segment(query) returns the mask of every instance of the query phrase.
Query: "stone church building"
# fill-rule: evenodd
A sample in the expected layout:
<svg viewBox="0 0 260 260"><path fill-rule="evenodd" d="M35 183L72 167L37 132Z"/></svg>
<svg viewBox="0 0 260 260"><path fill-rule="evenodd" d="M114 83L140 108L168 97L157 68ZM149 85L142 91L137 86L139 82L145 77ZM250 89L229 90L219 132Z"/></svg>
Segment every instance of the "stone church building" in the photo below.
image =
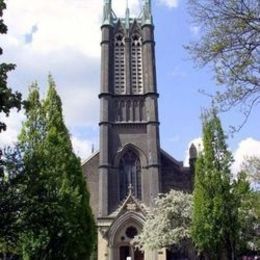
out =
<svg viewBox="0 0 260 260"><path fill-rule="evenodd" d="M163 249L155 252L141 252L134 249L130 242L142 229L145 219L147 208L152 207L153 199L160 193L167 193L171 188L190 192L192 190L193 168L196 152L195 146L190 149L190 167L184 167L182 162L177 161L160 147L158 109L158 94L156 80L154 28L151 7L151 0L144 0L140 16L135 18L130 17L128 7L124 18L118 18L112 9L112 0L104 0L104 6L103 23L101 27L102 34L101 49L101 87L99 96L100 102L100 149L84 162L82 167L87 178L88 188L90 192L90 202L95 215L98 228L98 260L167 260L167 250Z"/></svg>

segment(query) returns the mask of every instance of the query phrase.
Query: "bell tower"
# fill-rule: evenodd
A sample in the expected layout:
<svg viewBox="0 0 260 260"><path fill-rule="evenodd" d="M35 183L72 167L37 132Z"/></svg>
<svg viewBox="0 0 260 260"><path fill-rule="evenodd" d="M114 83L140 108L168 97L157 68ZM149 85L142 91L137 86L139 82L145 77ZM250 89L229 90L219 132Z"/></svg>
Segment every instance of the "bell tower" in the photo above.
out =
<svg viewBox="0 0 260 260"><path fill-rule="evenodd" d="M101 87L99 96L100 102L100 124L99 185L99 207L98 214L99 218L104 218L113 212L126 197L130 186L132 190L133 196L148 206L152 205L152 200L160 190L160 145L159 141L158 96L156 82L154 29L151 8L151 0L144 0L140 16L132 18L128 7L126 8L125 17L118 18L112 9L112 0L104 0L103 23L101 27L102 34L101 49Z"/></svg>
<svg viewBox="0 0 260 260"><path fill-rule="evenodd" d="M99 99L100 103L100 119L99 123L100 135L100 148L82 163L82 168L87 180L88 189L90 193L90 203L98 229L98 260L123 260L127 259L150 260L167 260L167 249L141 251L135 248L132 243L134 237L141 233L149 208L154 207L153 200L159 193L166 193L173 189L191 192L193 188L194 164L196 160L196 148L190 147L190 167L185 167L182 163L160 148L158 109L158 95L156 81L154 28L151 7L151 0L143 0L139 16L133 17L127 5L124 17L117 17L112 7L112 0L103 0L103 17L101 29L102 34L101 47L101 78ZM188 259L195 259L194 255Z"/></svg>

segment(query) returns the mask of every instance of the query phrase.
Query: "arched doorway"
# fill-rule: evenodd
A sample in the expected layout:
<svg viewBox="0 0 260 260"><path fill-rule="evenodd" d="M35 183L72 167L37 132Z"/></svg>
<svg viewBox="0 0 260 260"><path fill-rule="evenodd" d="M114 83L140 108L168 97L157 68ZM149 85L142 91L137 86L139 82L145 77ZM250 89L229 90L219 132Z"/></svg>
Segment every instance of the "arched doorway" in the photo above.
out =
<svg viewBox="0 0 260 260"><path fill-rule="evenodd" d="M122 233L121 234L121 244L119 247L119 253L120 259L118 260L144 260L144 256L143 252L142 252L136 248L131 244L132 239L139 233L138 228L136 225L129 225L125 228L124 228Z"/></svg>
<svg viewBox="0 0 260 260"><path fill-rule="evenodd" d="M127 259L136 260L144 260L144 253L137 249L135 249L131 246L127 245L129 246L123 245L125 246L120 246L119 251L120 251L119 256L120 254L120 260L129 260Z"/></svg>

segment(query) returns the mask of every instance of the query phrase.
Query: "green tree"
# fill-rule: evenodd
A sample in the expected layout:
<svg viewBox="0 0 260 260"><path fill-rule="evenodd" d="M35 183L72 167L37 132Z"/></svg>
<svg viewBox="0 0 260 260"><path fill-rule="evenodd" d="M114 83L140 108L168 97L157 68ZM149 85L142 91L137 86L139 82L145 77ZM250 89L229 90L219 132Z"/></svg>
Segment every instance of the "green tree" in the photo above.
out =
<svg viewBox="0 0 260 260"><path fill-rule="evenodd" d="M16 168L18 171L19 164L15 165L17 158L16 153L10 154L6 154L6 158L2 159L3 153L0 146L0 217L0 251L3 258L7 257L7 254L15 251L17 247L18 237L18 226L17 224L20 206L19 188L21 179L17 171L17 175L11 174L11 168ZM15 64L0 63L0 110L1 116L8 116L12 108L16 108L19 110L21 107L21 94L17 92L13 92L12 89L7 86L7 74L15 68ZM6 9L6 5L4 0L0 0L0 34L7 34L7 28L2 18L4 9ZM6 130L6 125L0 117L0 133ZM0 46L0 57L3 53L3 50Z"/></svg>
<svg viewBox="0 0 260 260"><path fill-rule="evenodd" d="M238 205L238 209L237 213L238 217L239 229L237 240L238 247L237 250L240 255L245 254L249 251L259 252L260 248L259 227L260 229L260 191L255 191L250 189L250 184L248 181L247 173L243 172L240 172L238 177L233 183L233 191L235 199L236 205Z"/></svg>
<svg viewBox="0 0 260 260"><path fill-rule="evenodd" d="M17 92L13 92L11 89L7 87L7 73L10 71L14 70L15 66L16 65L12 64L11 64L4 63L0 64L0 113L3 113L8 116L12 108L16 108L19 110L21 107L21 94ZM4 23L3 19L2 18L3 14L3 10L6 9L6 5L4 0L0 0L0 34L6 34L7 32L7 27ZM0 120L0 132L4 130L6 130L6 124ZM2 55L3 51L1 47L0 48L0 55Z"/></svg>
<svg viewBox="0 0 260 260"><path fill-rule="evenodd" d="M26 118L27 118L23 125L19 138L19 147L23 157L24 164L26 175L24 194L26 205L22 213L21 220L24 225L24 229L21 235L21 240L23 255L23 259L37 259L35 258L30 258L31 255L37 255L39 248L44 248L44 247L48 240L48 236L47 229L50 216L48 214L52 205L52 201L48 200L47 185L51 180L44 173L46 163L45 159L44 142L46 135L46 131L44 113L42 105L40 101L39 91L36 82L29 89L29 95L27 100L28 106L25 112Z"/></svg>
<svg viewBox="0 0 260 260"><path fill-rule="evenodd" d="M177 246L179 249L183 244L183 242L187 241L190 237L190 230L192 210L192 195L190 194L179 191L171 190L169 193L161 195L155 199L155 206L149 210L146 219L142 232L139 236L134 239L134 243L139 247L145 250L158 250L165 247Z"/></svg>
<svg viewBox="0 0 260 260"><path fill-rule="evenodd" d="M219 108L223 111L227 111L233 107L239 105L245 115L245 122L253 107L260 103L260 68L259 64L260 38L260 25L259 18L260 2L257 0L189 0L189 8L194 24L201 29L201 37L195 42L193 42L187 47L195 61L199 64L203 66L207 64L213 65L213 68L217 82L225 87L214 95L215 101L219 104Z"/></svg>
<svg viewBox="0 0 260 260"><path fill-rule="evenodd" d="M21 231L22 227L20 220L20 215L23 209L24 202L22 194L23 188L24 169L19 151L17 150L6 149L4 153L4 159L0 162L3 166L0 171L0 216L1 214L0 223L0 259L6 259L19 253L19 235Z"/></svg>
<svg viewBox="0 0 260 260"><path fill-rule="evenodd" d="M194 209L192 219L192 238L198 250L210 259L234 259L236 252L237 245L236 244L239 232L238 209L238 205L232 190L230 166L233 160L225 142L225 136L220 121L215 112L211 112L203 117L203 139L204 151L200 154L196 164L195 175L194 200Z"/></svg>
<svg viewBox="0 0 260 260"><path fill-rule="evenodd" d="M24 124L20 137L20 144L23 152L27 176L27 188L26 195L28 198L28 206L24 214L23 219L26 224L26 228L22 238L24 259L89 259L95 239L95 226L89 203L89 196L81 168L80 161L73 152L71 143L69 133L63 121L61 101L56 91L54 81L49 76L49 87L47 97L44 102L40 102L38 89L34 86L31 90L28 100L27 120Z"/></svg>

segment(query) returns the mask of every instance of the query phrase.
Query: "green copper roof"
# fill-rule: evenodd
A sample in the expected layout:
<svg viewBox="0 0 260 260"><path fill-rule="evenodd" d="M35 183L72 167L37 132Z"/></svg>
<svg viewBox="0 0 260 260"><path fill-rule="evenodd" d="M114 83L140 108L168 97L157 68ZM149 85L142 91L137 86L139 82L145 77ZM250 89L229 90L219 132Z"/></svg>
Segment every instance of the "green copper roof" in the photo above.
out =
<svg viewBox="0 0 260 260"><path fill-rule="evenodd" d="M103 13L103 25L111 25L115 24L118 20L118 19L114 12L113 13L112 4L112 0L104 0ZM143 5L141 13L139 17L137 17L137 20L141 20L143 25L146 24L153 24L153 21L151 7L151 0L143 0ZM134 19L130 17L130 12L128 6L128 0L126 0L126 8L125 17L121 19L120 19L125 25L126 29L129 29L130 23Z"/></svg>

